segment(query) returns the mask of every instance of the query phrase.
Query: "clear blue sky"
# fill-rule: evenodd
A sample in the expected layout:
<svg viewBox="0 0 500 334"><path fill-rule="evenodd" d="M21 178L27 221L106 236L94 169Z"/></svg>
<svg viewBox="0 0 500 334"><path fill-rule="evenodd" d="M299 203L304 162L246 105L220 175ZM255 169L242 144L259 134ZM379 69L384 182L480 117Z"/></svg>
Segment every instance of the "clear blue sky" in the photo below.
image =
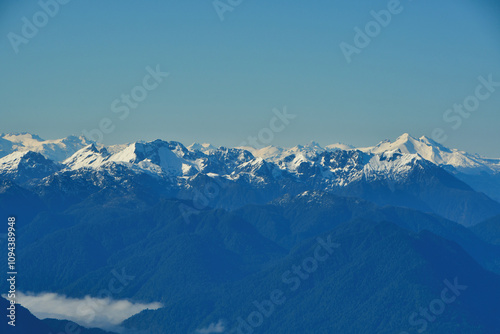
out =
<svg viewBox="0 0 500 334"><path fill-rule="evenodd" d="M448 136L445 145L500 158L500 86L455 130L442 119L446 110L475 92L479 77L491 75L500 83L500 7L491 0L401 0L402 12L392 17L392 21L348 64L339 46L342 41L354 45L354 27L364 28L372 18L369 11L387 9L388 1L347 0L287 1L245 0L220 20L210 0L199 1L75 0L61 6L58 13L26 44L21 44L16 55L7 35L12 32L22 36L23 16L31 21L40 8L37 1L6 1L0 3L0 132L32 132L48 139L61 137L96 128L102 118L110 118L116 128L104 137L104 143L111 144L159 138L184 142L210 142L216 145L234 146L268 126L273 116L272 109L286 106L289 113L298 115L283 131L275 134L272 145L291 146L313 140L325 145L340 141L357 145L367 145L408 132L415 136L431 135L434 128L442 128ZM142 83L147 66L157 66L170 74L124 121L111 111L112 102Z"/></svg>

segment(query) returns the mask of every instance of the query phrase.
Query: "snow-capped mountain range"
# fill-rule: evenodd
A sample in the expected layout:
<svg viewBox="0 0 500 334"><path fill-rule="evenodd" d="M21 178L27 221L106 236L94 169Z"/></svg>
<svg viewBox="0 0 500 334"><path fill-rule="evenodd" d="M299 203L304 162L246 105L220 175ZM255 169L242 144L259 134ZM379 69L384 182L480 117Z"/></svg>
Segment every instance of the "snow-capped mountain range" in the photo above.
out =
<svg viewBox="0 0 500 334"><path fill-rule="evenodd" d="M59 162L65 159L92 142L83 137L69 136L63 139L49 140L45 140L36 135L27 133L1 134L0 135L0 158L1 158L14 152L23 152L30 151L39 153L54 161Z"/></svg>
<svg viewBox="0 0 500 334"><path fill-rule="evenodd" d="M490 159L484 158L476 154L470 154L466 152L447 148L429 138L423 136L417 139L405 133L393 142L387 140L380 143L373 147L357 148L364 152L375 154L391 151L398 151L405 154L417 154L423 158L437 165L444 166L450 166L461 172L473 174L478 174L484 172L493 174L500 172L500 159Z"/></svg>
<svg viewBox="0 0 500 334"><path fill-rule="evenodd" d="M317 142L312 142L306 145L299 145L292 148L285 148L270 146L258 149L251 147L239 147L235 149L248 151L256 158L261 158L268 162L279 164L291 156L295 156L294 163L280 164L295 170L298 164L312 161L319 155L326 152L332 152L341 150L348 151L358 150L371 155L378 155L392 152L407 155L416 155L439 166L450 166L461 172L469 174L479 174L483 172L494 174L500 172L500 159L490 159L455 149L447 148L427 137L423 136L417 139L406 133L398 137L395 141L385 140L374 146L357 148L350 145L339 143L322 147ZM84 167L98 167L106 161L126 162L137 161L136 151L146 150L150 150L147 143L141 142L125 145L114 145L109 147L99 146L82 136L78 137L74 136L53 140L45 140L36 135L24 133L16 134L0 134L0 159L16 152L36 152L55 162L66 164L73 169ZM195 143L186 147L178 143L172 150L166 149L179 158L183 158L187 152L200 152L207 156L220 149L208 143ZM99 158L88 160L89 152L98 153ZM168 170L173 166L163 164ZM167 151L162 150L164 159ZM108 151L115 153L112 158ZM170 160L171 165L176 163Z"/></svg>
<svg viewBox="0 0 500 334"><path fill-rule="evenodd" d="M210 180L230 185L240 192L231 199L213 198L210 205L231 208L254 201L266 202L287 192L292 194L313 190L325 191L348 196L361 197L382 204L396 204L438 213L448 218L468 224L475 222L475 218L465 218L453 213L454 207L463 201L465 208L472 197L489 208L483 209L485 217L500 210L500 204L491 199L500 200L500 192L500 159L488 159L472 154L447 148L425 137L417 139L405 133L394 141L384 141L372 147L356 148L343 144L335 144L322 147L316 142L287 149L271 146L260 149L244 147L235 148L215 147L209 144L193 144L187 147L178 142L158 140L124 145L105 146L92 143L83 137L72 136L57 140L44 140L35 135L23 134L1 134L0 139L0 178L10 180L39 193L69 189L78 192L79 187L69 187L65 183L78 181L93 191L107 186L124 187L137 177L151 179L150 183L158 185L159 192L172 196L189 198ZM453 193L448 204L433 204L440 191L444 197L448 193ZM489 197L475 191L485 192ZM459 201L454 196L462 196Z"/></svg>
<svg viewBox="0 0 500 334"><path fill-rule="evenodd" d="M272 146L257 150L250 148L216 148L209 144L196 144L186 147L180 143L158 140L150 142L137 142L122 147L111 154L105 146L90 143L84 138L69 137L64 139L47 141L34 135L23 134L19 135L4 135L3 140L12 140L12 152L0 159L0 172L12 172L24 166L22 157L33 157L33 153L39 153L40 166L48 164L58 164L61 171L85 169L104 170L115 164L123 165L138 173L142 172L161 177L189 177L199 173L222 176L228 179L238 179L244 172L253 177L258 176L261 168L275 169L274 176L278 177L282 172L301 178L306 176L317 175L338 185L345 185L361 178L374 178L383 175L388 178L398 178L416 165L425 163L424 159L416 152L398 149L378 150L374 152L351 149L344 151L334 146L323 148L317 143L286 149ZM54 170L54 167L47 168L43 170Z"/></svg>
<svg viewBox="0 0 500 334"><path fill-rule="evenodd" d="M485 172L494 174L500 172L500 159L490 159L482 157L476 154L471 154L460 150L447 148L427 137L423 136L417 139L406 133L396 139L395 141L385 140L374 146L357 148L353 146L340 143L329 145L323 148L317 143L313 142L304 146L300 145L289 149L284 149L279 147L271 146L259 149L255 149L250 147L240 147L248 150L256 157L260 157L270 161L277 162L289 155L294 154L299 154L305 157L313 156L326 151L347 150L357 150L371 154L382 154L388 152L395 152L405 154L413 154L418 155L424 159L440 166L450 166L461 172L475 174Z"/></svg>

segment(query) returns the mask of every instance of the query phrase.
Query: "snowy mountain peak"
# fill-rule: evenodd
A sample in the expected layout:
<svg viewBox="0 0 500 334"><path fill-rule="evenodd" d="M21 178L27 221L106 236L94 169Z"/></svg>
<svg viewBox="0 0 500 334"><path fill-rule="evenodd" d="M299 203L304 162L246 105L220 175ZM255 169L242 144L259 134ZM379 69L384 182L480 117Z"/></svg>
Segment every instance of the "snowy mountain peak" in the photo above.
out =
<svg viewBox="0 0 500 334"><path fill-rule="evenodd" d="M432 139L428 137L424 136L423 136L419 138L419 141L428 145L431 146L438 148L442 151L444 151L450 153L453 151L446 147L441 144L436 142Z"/></svg>
<svg viewBox="0 0 500 334"><path fill-rule="evenodd" d="M416 139L407 133L400 136L393 142L389 140L385 140L376 145L375 147L371 147L366 149L361 149L364 151L376 154L382 153L386 151L393 151L399 149L401 152L409 154L415 154L418 152L418 148L420 148L420 140Z"/></svg>
<svg viewBox="0 0 500 334"><path fill-rule="evenodd" d="M351 150L356 148L354 146L342 143L335 143L325 146L326 151L327 150L333 151L336 150Z"/></svg>
<svg viewBox="0 0 500 334"><path fill-rule="evenodd" d="M411 139L415 140L414 136L413 138L409 133L403 133L403 134L399 136L397 140L406 140L406 141Z"/></svg>
<svg viewBox="0 0 500 334"><path fill-rule="evenodd" d="M33 141L40 142L45 140L41 138L38 135L25 132L20 132L22 133L10 133L4 134L3 132L0 136L1 137L14 143L23 143L31 141Z"/></svg>
<svg viewBox="0 0 500 334"><path fill-rule="evenodd" d="M9 179L20 181L42 178L56 172L60 169L54 162L46 158L40 153L29 151L21 151L19 152L14 152L0 159L0 176Z"/></svg>
<svg viewBox="0 0 500 334"><path fill-rule="evenodd" d="M71 136L56 140L45 140L35 135L23 133L19 134L3 134L0 138L0 156L2 162L0 169L4 171L16 170L20 159L30 151L39 153L46 158L62 163L64 168L73 171L81 168L106 169L116 164L139 173L144 172L162 177L166 175L170 177L189 177L199 173L223 175L227 176L240 173L246 173L258 176L280 177L284 172L299 178L320 177L345 185L363 175L368 176L387 174L397 175L423 164L422 160L445 167L450 171L476 175L482 173L495 174L500 172L500 159L486 159L461 151L448 149L424 136L416 138L407 133L400 136L395 141L385 140L372 147L355 149L351 146L342 144L334 144L323 147L316 142L289 148L270 146L258 149L245 147L235 148L215 147L207 143L203 144L194 143L187 148L180 142L158 140L147 142L137 142L126 145L115 145L108 148L88 141L81 137ZM48 164L41 160L40 165ZM35 156L29 161L36 161Z"/></svg>
<svg viewBox="0 0 500 334"><path fill-rule="evenodd" d="M61 162L69 157L77 151L91 143L90 141L83 137L69 136L65 138L53 140L45 140L36 135L25 133L17 133L13 134L4 134L0 135L0 158L14 152L32 151L40 153L47 158L54 161Z"/></svg>
<svg viewBox="0 0 500 334"><path fill-rule="evenodd" d="M319 152L323 152L324 150L324 148L318 143L314 141L311 141L311 142L303 146L304 149L313 150Z"/></svg>
<svg viewBox="0 0 500 334"><path fill-rule="evenodd" d="M273 146L268 146L263 148L257 149L248 146L244 146L242 147L235 147L238 149L244 150L250 152L254 157L258 158L262 158L262 159L271 161L275 159L276 157L280 156L283 151L283 149L279 147Z"/></svg>
<svg viewBox="0 0 500 334"><path fill-rule="evenodd" d="M78 151L62 163L70 169L77 169L86 167L95 168L101 167L109 158L111 156L105 147L99 148L93 143Z"/></svg>
<svg viewBox="0 0 500 334"><path fill-rule="evenodd" d="M188 150L193 152L198 151L202 152L203 153L208 154L213 151L217 149L217 148L209 143L194 143L187 147Z"/></svg>
<svg viewBox="0 0 500 334"><path fill-rule="evenodd" d="M477 174L483 172L492 173L496 173L500 172L500 159L486 159L478 156L454 149L449 149L429 138L424 136L417 139L406 133L397 138L395 141L383 141L373 147L361 148L359 149L366 153L379 154L392 151L398 151L405 154L416 154L428 161L441 166L448 166L452 167L458 171L468 174Z"/></svg>

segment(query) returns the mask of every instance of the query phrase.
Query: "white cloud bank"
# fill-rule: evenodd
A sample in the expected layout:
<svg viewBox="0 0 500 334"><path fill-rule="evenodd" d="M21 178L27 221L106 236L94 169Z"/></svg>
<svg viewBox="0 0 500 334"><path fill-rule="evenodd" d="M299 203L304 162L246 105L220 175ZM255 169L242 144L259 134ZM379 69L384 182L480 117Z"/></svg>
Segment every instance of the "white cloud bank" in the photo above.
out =
<svg viewBox="0 0 500 334"><path fill-rule="evenodd" d="M197 333L204 334L222 333L225 331L225 327L223 322L221 321L223 320L219 320L218 323L213 323L208 326L208 327L200 329L197 330Z"/></svg>
<svg viewBox="0 0 500 334"><path fill-rule="evenodd" d="M87 327L110 328L119 324L124 320L146 309L154 310L162 307L161 303L151 303L147 304L139 303L134 303L127 300L115 300L108 298L94 298L86 295L83 299L71 298L54 293L44 293L36 294L16 292L16 302L26 308L37 317L41 319L50 318L73 321L83 326Z"/></svg>

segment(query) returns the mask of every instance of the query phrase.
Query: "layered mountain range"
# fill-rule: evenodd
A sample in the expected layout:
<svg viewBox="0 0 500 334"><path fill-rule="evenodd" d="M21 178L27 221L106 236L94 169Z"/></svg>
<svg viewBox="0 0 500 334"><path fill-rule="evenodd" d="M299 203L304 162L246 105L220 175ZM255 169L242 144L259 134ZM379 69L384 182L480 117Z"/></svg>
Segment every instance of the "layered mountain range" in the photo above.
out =
<svg viewBox="0 0 500 334"><path fill-rule="evenodd" d="M208 144L196 144L186 147L178 142L160 140L105 147L74 136L58 140L45 141L37 136L24 133L0 136L0 177L13 182L39 195L62 194L71 198L75 183L83 185L76 190L91 193L105 187L123 188L141 186L154 193L192 200L201 190L198 186L211 180L219 187L228 188L222 196L203 195L206 206L233 209L249 204L262 204L286 194L296 195L306 191L324 191L339 195L366 199L381 205L397 205L434 213L464 225L469 226L500 213L500 159L488 159L461 151L446 148L426 137L416 139L405 133L393 142L384 141L373 147L355 149L343 144L334 144L323 148L317 143L286 149L272 146L260 149L214 147ZM233 196L231 189L240 195Z"/></svg>
<svg viewBox="0 0 500 334"><path fill-rule="evenodd" d="M54 293L76 300L101 297L104 290L109 298L141 303L161 303L162 308L139 312L119 324L101 328L115 332L152 334L177 333L420 333L497 334L500 327L500 217L499 188L494 186L499 174L500 159L490 159L448 148L424 137L417 139L407 135L364 149L338 143L321 148L317 143L291 148L217 148L209 144L184 145L178 142L160 140L122 145L104 146L77 137L48 141L27 133L0 135L0 216L16 216L17 263L23 274L18 276L17 289L29 294ZM40 321L20 306L20 318L33 334L62 329L67 323L64 319ZM123 288L109 290L115 273L125 271L130 279ZM6 280L0 282L1 291L8 291ZM0 238L0 248L6 248L6 238Z"/></svg>

